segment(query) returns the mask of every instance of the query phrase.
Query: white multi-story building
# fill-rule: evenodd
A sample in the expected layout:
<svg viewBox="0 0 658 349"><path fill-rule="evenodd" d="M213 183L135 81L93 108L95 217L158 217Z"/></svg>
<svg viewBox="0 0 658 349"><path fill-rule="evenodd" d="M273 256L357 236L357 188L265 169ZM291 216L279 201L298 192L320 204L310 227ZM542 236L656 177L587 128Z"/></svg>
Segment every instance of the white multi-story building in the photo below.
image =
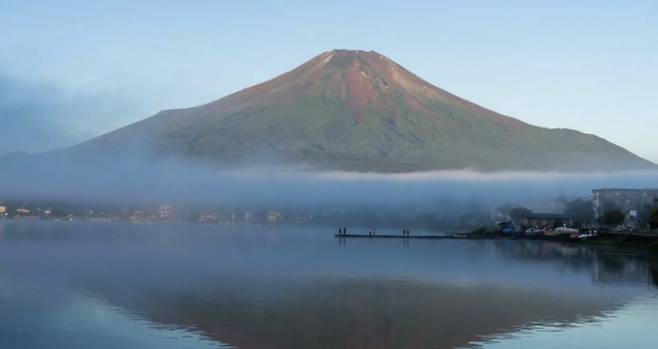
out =
<svg viewBox="0 0 658 349"><path fill-rule="evenodd" d="M652 208L658 198L658 189L629 189L608 188L604 189L597 189L593 190L593 202L594 214L596 219L604 215L607 211L616 209L622 211L626 216L626 222L635 223L642 211Z"/></svg>

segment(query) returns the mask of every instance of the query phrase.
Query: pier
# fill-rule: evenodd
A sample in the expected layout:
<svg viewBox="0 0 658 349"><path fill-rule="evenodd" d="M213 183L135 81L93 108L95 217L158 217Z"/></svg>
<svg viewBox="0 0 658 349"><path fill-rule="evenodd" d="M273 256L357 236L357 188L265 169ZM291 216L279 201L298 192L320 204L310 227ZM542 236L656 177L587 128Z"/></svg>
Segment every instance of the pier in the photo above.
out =
<svg viewBox="0 0 658 349"><path fill-rule="evenodd" d="M392 234L373 234L375 235L367 234L342 234L336 233L334 237L341 238L353 238L384 239L448 239L467 238L455 235L414 235Z"/></svg>

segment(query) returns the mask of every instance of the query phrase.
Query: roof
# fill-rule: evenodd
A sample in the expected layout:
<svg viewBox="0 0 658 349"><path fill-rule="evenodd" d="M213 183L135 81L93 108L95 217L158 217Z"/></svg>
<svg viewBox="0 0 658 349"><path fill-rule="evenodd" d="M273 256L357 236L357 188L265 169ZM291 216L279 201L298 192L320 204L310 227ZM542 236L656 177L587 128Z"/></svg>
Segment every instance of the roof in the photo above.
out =
<svg viewBox="0 0 658 349"><path fill-rule="evenodd" d="M639 189L635 188L636 189L626 188L602 188L598 189L594 189L591 191L596 192L658 192L658 189L654 188L643 188Z"/></svg>
<svg viewBox="0 0 658 349"><path fill-rule="evenodd" d="M522 219L558 219L567 220L574 219L574 217L570 215L566 214L543 213L530 213L532 214L527 214L520 217Z"/></svg>

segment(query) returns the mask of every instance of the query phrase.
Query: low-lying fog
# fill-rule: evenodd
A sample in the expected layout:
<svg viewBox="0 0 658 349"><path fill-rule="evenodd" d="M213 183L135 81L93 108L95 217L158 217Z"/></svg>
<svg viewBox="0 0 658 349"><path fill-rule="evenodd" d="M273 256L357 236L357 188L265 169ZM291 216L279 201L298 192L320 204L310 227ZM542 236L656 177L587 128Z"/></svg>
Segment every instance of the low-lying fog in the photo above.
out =
<svg viewBox="0 0 658 349"><path fill-rule="evenodd" d="M308 208L320 206L387 208L397 209L426 207L433 210L440 206L446 213L459 211L459 206L476 204L484 209L500 203L590 196L592 189L604 187L620 187L637 188L658 186L658 171L606 173L556 173L510 172L484 173L466 170L389 174L316 171L304 166L265 166L247 165L240 167L221 168L197 162L173 160L155 161L142 157L125 158L109 161L95 157L73 158L43 155L39 156L4 158L0 164L0 200L45 200L143 204L155 203L208 204L227 206L263 208Z"/></svg>

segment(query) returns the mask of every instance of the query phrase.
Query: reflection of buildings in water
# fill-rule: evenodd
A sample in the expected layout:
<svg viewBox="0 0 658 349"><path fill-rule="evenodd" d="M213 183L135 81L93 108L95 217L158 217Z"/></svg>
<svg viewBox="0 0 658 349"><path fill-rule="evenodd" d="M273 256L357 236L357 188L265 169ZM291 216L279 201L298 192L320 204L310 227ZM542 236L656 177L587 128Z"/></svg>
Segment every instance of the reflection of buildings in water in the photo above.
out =
<svg viewBox="0 0 658 349"><path fill-rule="evenodd" d="M640 284L649 282L650 278L649 264L638 256L634 256L630 258L618 255L603 253L595 253L592 263L592 281L605 284Z"/></svg>
<svg viewBox="0 0 658 349"><path fill-rule="evenodd" d="M621 285L646 284L650 278L649 262L636 251L620 248L564 244L557 242L535 241L496 241L496 246L502 254L517 259L553 262L558 262L575 271L590 270L592 277L592 281L596 283Z"/></svg>
<svg viewBox="0 0 658 349"><path fill-rule="evenodd" d="M658 286L658 256L654 255L650 256L649 263L649 269L650 277L651 281L654 286Z"/></svg>

